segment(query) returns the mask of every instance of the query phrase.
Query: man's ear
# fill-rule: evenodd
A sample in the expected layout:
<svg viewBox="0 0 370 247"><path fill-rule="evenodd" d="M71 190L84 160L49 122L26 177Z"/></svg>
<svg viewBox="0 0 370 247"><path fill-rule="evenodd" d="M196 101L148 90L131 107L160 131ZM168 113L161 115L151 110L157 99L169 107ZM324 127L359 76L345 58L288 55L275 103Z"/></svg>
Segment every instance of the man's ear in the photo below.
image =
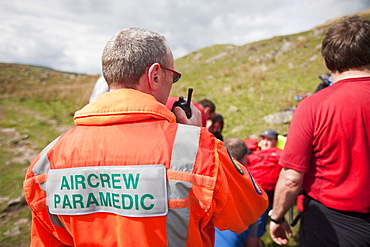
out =
<svg viewBox="0 0 370 247"><path fill-rule="evenodd" d="M162 75L161 71L161 67L160 67L159 63L155 63L149 67L148 74L148 81L150 89L154 91L158 90L159 86L159 83Z"/></svg>

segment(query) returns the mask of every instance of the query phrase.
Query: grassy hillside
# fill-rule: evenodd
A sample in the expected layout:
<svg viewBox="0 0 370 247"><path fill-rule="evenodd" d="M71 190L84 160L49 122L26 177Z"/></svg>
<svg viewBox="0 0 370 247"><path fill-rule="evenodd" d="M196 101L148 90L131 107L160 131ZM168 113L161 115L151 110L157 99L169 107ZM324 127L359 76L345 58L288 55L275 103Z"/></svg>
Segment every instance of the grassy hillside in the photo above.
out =
<svg viewBox="0 0 370 247"><path fill-rule="evenodd" d="M321 42L329 26L338 21L337 19L306 32L264 40L241 46L225 45L210 46L192 53L176 61L176 69L184 75L173 87L171 96L186 96L188 86L194 88L194 102L207 97L216 103L217 111L225 116L224 138L238 136L244 138L254 134L258 134L267 128L273 128L284 134L288 131L288 124L268 124L263 117L299 104L293 99L297 94L313 92L319 82L318 76L327 72L320 54ZM28 246L29 240L30 214L21 194L23 178L29 163L42 148L59 135L73 126L73 113L87 103L94 84L99 76L63 72L36 66L2 63L0 67L0 171L2 175L0 182L0 246ZM370 19L370 10L360 13Z"/></svg>
<svg viewBox="0 0 370 247"><path fill-rule="evenodd" d="M217 109L225 118L224 137L230 137L237 136L245 138L253 134L258 134L267 128L273 128L284 134L288 131L288 124L273 125L266 123L263 117L297 105L299 102L295 101L293 97L303 93L312 93L320 82L318 76L324 73L328 72L322 61L320 50L323 38L328 28L339 20L334 20L309 31L292 35L275 37L271 39L256 42L242 46L224 45L218 45L205 48L192 53L176 61L176 69L184 74L181 80L173 86L172 95L186 95L187 87L194 87L194 101L204 98L208 98L215 102ZM369 10L360 14L369 18L370 12Z"/></svg>

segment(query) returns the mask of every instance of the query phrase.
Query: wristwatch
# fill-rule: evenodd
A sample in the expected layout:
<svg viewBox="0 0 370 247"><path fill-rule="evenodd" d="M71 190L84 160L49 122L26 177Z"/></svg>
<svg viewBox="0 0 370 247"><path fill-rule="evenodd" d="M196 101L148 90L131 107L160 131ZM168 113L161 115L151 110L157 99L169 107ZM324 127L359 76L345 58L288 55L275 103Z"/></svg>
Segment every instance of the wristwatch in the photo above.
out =
<svg viewBox="0 0 370 247"><path fill-rule="evenodd" d="M271 218L272 212L272 211L271 209L268 213L268 215L271 221L277 224L282 224L285 220L285 218L283 217L279 219L275 219Z"/></svg>

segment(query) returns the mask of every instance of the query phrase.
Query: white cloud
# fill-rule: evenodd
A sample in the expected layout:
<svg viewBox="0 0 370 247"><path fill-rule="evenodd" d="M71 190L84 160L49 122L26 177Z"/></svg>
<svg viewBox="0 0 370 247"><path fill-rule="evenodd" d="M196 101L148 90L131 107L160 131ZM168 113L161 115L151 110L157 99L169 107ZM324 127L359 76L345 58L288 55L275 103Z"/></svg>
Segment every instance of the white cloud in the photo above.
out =
<svg viewBox="0 0 370 247"><path fill-rule="evenodd" d="M0 62L10 62L34 64L51 67L55 69L75 72L100 74L100 58L102 50L106 42L117 30L132 26L150 29L158 32L165 36L176 58L183 56L192 51L215 44L230 44L241 45L266 38L305 31L330 19L349 14L353 14L370 8L370 0L302 0L298 1L280 0L232 0L228 1L218 0L184 0L180 1L166 0L151 1L147 0L132 1L128 0L59 0L52 1L33 0L0 1Z"/></svg>

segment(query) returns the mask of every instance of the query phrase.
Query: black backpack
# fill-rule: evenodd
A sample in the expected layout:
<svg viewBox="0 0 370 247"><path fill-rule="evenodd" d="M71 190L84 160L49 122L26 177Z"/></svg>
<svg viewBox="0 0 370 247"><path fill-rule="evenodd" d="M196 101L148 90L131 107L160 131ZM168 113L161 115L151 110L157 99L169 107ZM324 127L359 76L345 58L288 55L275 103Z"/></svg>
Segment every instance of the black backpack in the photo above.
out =
<svg viewBox="0 0 370 247"><path fill-rule="evenodd" d="M330 84L330 83L329 79L331 75L330 73L325 73L327 74L323 74L318 77L322 81L318 86L315 91L315 93L329 86Z"/></svg>

